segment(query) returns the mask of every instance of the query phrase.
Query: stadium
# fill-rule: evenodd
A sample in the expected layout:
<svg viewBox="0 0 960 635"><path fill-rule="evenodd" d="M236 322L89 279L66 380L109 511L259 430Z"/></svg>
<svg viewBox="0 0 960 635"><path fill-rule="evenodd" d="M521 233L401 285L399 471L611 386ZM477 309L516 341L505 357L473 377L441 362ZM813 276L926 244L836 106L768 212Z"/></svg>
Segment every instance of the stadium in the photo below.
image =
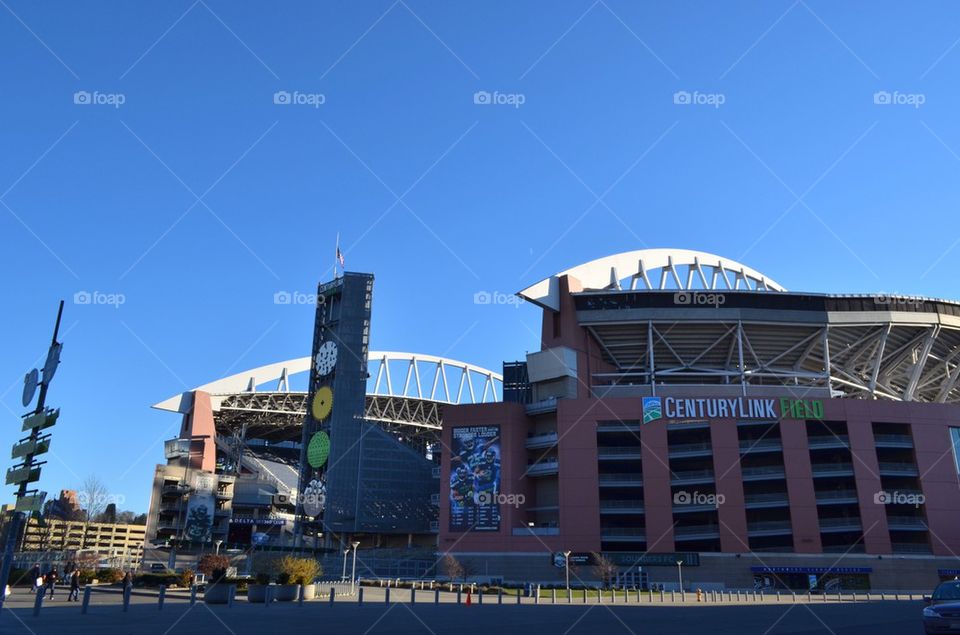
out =
<svg viewBox="0 0 960 635"><path fill-rule="evenodd" d="M313 355L263 366L221 378L157 403L154 408L182 416L179 435L165 443L166 464L156 465L148 521L146 563L164 563L171 568L193 567L199 553L222 549L228 552L312 550L319 556L326 554L325 570L340 572L343 550L356 541L366 553L358 563L358 574L409 577L425 576L434 566L438 527L441 425L447 409L459 404L493 402L501 399L502 379L498 373L457 360L421 354L367 350L373 276L349 273L321 286L317 306L317 333L336 338L339 346L325 346L321 335L316 336ZM317 392L327 395L321 408Z"/></svg>
<svg viewBox="0 0 960 635"><path fill-rule="evenodd" d="M789 291L764 274L721 256L680 249L650 249L608 256L562 271L524 289L518 295L543 310L540 350L505 366L502 402L451 406L444 413L439 548L497 579L563 581L568 561L575 580L587 582L609 575L630 584L709 589L767 587L801 590L926 588L960 573L960 405L960 302L895 295L838 295Z"/></svg>

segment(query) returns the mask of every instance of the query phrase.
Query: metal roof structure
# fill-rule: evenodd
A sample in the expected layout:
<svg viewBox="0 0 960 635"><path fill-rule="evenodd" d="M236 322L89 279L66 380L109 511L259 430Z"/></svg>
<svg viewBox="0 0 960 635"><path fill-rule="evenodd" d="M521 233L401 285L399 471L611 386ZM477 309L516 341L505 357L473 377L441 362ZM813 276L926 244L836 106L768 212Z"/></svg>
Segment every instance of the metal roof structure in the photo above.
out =
<svg viewBox="0 0 960 635"><path fill-rule="evenodd" d="M724 385L743 394L761 394L768 388L790 386L800 394L940 403L960 401L960 304L945 300L885 294L841 295L790 292L767 276L740 263L709 253L675 249L646 249L607 256L564 270L517 293L548 311L560 311L560 277L570 276L577 321L591 336L613 369L592 376L595 395L631 395L644 386L655 391L662 385Z"/></svg>
<svg viewBox="0 0 960 635"><path fill-rule="evenodd" d="M441 428L443 406L450 405L499 401L502 390L502 376L490 370L453 359L413 353L389 351L370 351L368 357L368 373L373 385L366 398L364 418L379 423L385 428L403 436L433 435ZM210 393L216 426L219 432L229 433L244 427L248 436L275 440L299 440L299 430L306 412L307 392L290 390L290 377L310 371L311 357L301 357L240 372L202 385L153 405L155 409L183 413L189 412L193 391ZM257 388L276 381L275 388L265 390Z"/></svg>
<svg viewBox="0 0 960 635"><path fill-rule="evenodd" d="M523 298L546 309L559 311L559 278L566 275L577 279L585 290L635 290L639 288L651 290L721 290L786 291L783 287L761 273L738 262L709 253L689 250L664 248L630 251L599 258L565 270L536 283L517 293Z"/></svg>

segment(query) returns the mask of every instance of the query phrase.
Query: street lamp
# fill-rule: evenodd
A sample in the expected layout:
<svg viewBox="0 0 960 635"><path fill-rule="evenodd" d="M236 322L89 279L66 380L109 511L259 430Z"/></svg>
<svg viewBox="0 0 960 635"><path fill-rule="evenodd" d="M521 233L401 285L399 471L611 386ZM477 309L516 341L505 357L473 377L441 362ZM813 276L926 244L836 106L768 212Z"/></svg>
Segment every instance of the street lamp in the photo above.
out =
<svg viewBox="0 0 960 635"><path fill-rule="evenodd" d="M678 573L679 585L681 593L683 592L682 574L682 570L683 560L677 560L676 562L678 569Z"/></svg>
<svg viewBox="0 0 960 635"><path fill-rule="evenodd" d="M563 552L565 560L566 585L569 597L570 585L570 581L569 579L570 575L569 562L569 558L572 552L568 550Z"/></svg>
<svg viewBox="0 0 960 635"><path fill-rule="evenodd" d="M355 541L350 544L352 544L353 552L351 580L351 596L354 592L354 590L356 579L356 557L357 549L361 543L359 541Z"/></svg>
<svg viewBox="0 0 960 635"><path fill-rule="evenodd" d="M347 557L350 552L350 547L346 547L343 552L344 555L341 582L346 582L346 575Z"/></svg>
<svg viewBox="0 0 960 635"><path fill-rule="evenodd" d="M219 539L215 541L216 549L216 555L219 555L219 551L220 547L223 542L223 539Z"/></svg>

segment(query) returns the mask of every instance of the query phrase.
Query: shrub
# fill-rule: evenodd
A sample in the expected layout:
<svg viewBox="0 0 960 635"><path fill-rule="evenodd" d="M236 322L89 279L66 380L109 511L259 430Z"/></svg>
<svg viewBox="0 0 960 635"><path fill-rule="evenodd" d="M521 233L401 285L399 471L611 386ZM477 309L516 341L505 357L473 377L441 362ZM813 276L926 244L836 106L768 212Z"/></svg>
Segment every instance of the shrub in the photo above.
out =
<svg viewBox="0 0 960 635"><path fill-rule="evenodd" d="M101 569L97 571L95 576L101 583L114 584L124 579L124 572L119 569L113 568L108 568L106 569Z"/></svg>
<svg viewBox="0 0 960 635"><path fill-rule="evenodd" d="M169 586L180 583L180 574L172 573L145 573L136 577L135 582L135 586L158 587L162 585Z"/></svg>
<svg viewBox="0 0 960 635"><path fill-rule="evenodd" d="M212 582L219 582L225 577L227 568L231 565L228 557L224 555L210 554L206 554L199 559L198 566L198 570L210 577Z"/></svg>
<svg viewBox="0 0 960 635"><path fill-rule="evenodd" d="M278 580L279 584L286 584L290 583L299 584L311 584L316 578L322 574L322 569L319 563L313 558L301 558L288 555L284 557L279 561L278 566L279 571Z"/></svg>
<svg viewBox="0 0 960 635"><path fill-rule="evenodd" d="M177 582L178 586L185 587L190 587L190 586L194 579L195 574L192 569L186 569L179 574Z"/></svg>

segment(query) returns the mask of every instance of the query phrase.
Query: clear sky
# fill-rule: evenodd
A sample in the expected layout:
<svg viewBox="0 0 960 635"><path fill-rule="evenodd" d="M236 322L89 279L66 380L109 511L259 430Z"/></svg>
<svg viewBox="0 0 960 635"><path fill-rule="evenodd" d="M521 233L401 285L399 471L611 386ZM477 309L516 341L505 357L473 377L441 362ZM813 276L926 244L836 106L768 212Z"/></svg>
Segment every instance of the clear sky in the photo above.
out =
<svg viewBox="0 0 960 635"><path fill-rule="evenodd" d="M18 439L22 376L45 353L58 299L66 299L63 361L49 398L63 412L41 485L53 493L96 473L128 509L146 510L154 463L162 462L162 440L174 436L180 418L148 407L174 394L248 367L309 354L312 314L310 306L274 304L275 292L310 292L331 273L337 231L349 269L376 273L372 347L450 356L494 369L538 346L539 311L530 306L474 304L479 291L510 293L557 271L600 256L647 247L683 247L716 253L751 265L790 289L833 292L892 292L958 298L960 170L960 5L949 2L807 2L451 1L256 2L216 0L141 2L0 1L0 292L3 302L0 378L4 447ZM81 292L98 293L88 305L73 302Z"/></svg>

